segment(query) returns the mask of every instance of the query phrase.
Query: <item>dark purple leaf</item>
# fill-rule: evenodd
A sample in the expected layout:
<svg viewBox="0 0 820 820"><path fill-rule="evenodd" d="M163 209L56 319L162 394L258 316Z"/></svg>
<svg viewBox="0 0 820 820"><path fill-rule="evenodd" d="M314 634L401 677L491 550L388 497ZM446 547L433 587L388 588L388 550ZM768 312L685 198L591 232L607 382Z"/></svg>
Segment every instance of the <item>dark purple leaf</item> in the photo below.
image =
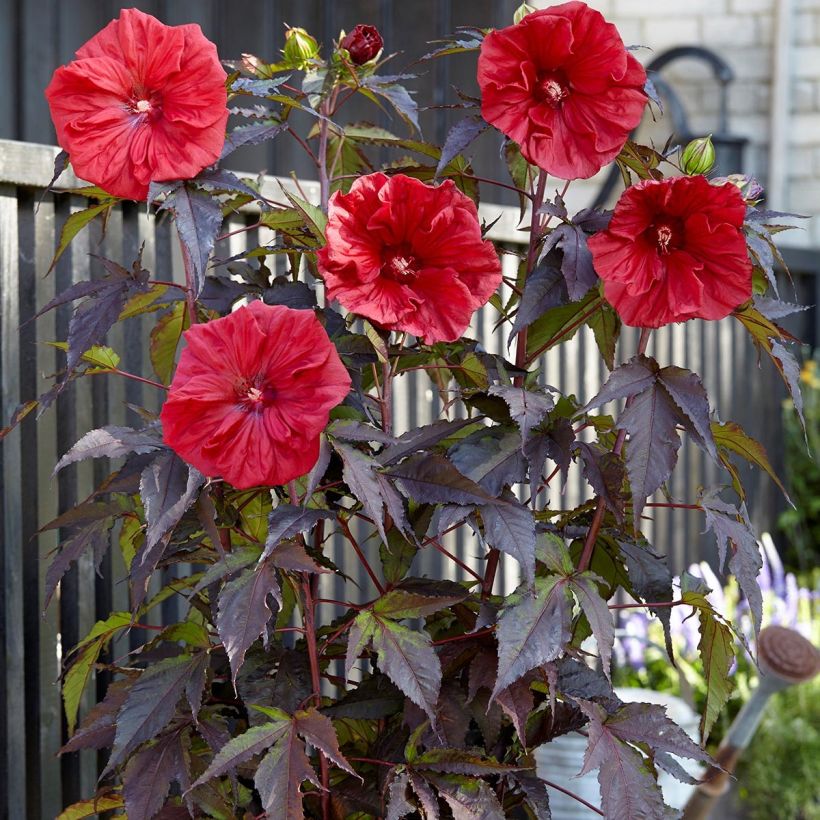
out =
<svg viewBox="0 0 820 820"><path fill-rule="evenodd" d="M728 565L729 571L734 574L749 604L755 631L760 629L762 617L762 595L757 579L763 564L760 548L744 505L740 511L732 505L723 502L713 494L707 494L701 500L700 504L705 513L707 530L711 530L716 537L720 568L724 569L726 565L727 547L730 554Z"/></svg>
<svg viewBox="0 0 820 820"><path fill-rule="evenodd" d="M54 469L54 474L69 464L89 458L116 458L132 453L143 454L164 448L163 442L157 431L145 430L135 430L128 427L108 426L88 432L60 459Z"/></svg>
<svg viewBox="0 0 820 820"><path fill-rule="evenodd" d="M481 514L485 530L485 538L491 546L514 557L521 567L523 575L528 583L533 583L535 575L535 548L536 542L535 523L531 512L516 499L511 492L507 491L502 500L481 506Z"/></svg>
<svg viewBox="0 0 820 820"><path fill-rule="evenodd" d="M516 770L521 767L500 763L492 758L488 758L467 750L452 748L437 748L427 750L414 759L413 763L414 769L446 774L458 774L479 776L501 774Z"/></svg>
<svg viewBox="0 0 820 820"><path fill-rule="evenodd" d="M489 391L490 395L499 396L507 405L512 419L518 424L524 444L528 441L532 429L539 425L546 414L554 408L554 400L548 393L528 391L523 388L510 385L493 385Z"/></svg>
<svg viewBox="0 0 820 820"><path fill-rule="evenodd" d="M416 810L414 805L408 802L407 797L407 792L409 785L409 779L407 773L403 771L399 772L391 772L391 778L387 792L387 809L386 820L401 820Z"/></svg>
<svg viewBox="0 0 820 820"><path fill-rule="evenodd" d="M560 268L557 264L553 264L546 259L542 259L526 280L523 293L520 300L508 341L508 345L519 332L530 325L543 315L547 310L566 304L569 299L566 282Z"/></svg>
<svg viewBox="0 0 820 820"><path fill-rule="evenodd" d="M425 820L439 820L439 806L438 801L430 785L419 775L412 771L410 771L409 776L411 787L414 793L418 798L421 808L423 809Z"/></svg>
<svg viewBox="0 0 820 820"><path fill-rule="evenodd" d="M465 600L468 596L468 592L462 585L452 581L421 578L406 578L376 601L372 610L377 614L397 620L405 618L421 618Z"/></svg>
<svg viewBox="0 0 820 820"><path fill-rule="evenodd" d="M252 197L255 200L259 198L259 193L231 172L223 169L206 169L197 176L192 182L204 187L221 192L233 192L245 194Z"/></svg>
<svg viewBox="0 0 820 820"><path fill-rule="evenodd" d="M778 342L773 340L771 344L771 354L781 373L788 389L802 425L805 431L805 421L803 409L803 399L800 384L800 367L796 359L790 351Z"/></svg>
<svg viewBox="0 0 820 820"><path fill-rule="evenodd" d="M665 557L655 553L646 541L637 542L618 538L618 546L626 564L628 576L635 596L646 602L664 602L673 600L672 575L667 565ZM659 619L663 625L669 657L672 658L672 652L670 626L671 610L667 607L659 607L651 610Z"/></svg>
<svg viewBox="0 0 820 820"><path fill-rule="evenodd" d="M492 787L485 781L457 775L429 775L427 779L435 785L439 793L452 812L455 820L505 820L505 813Z"/></svg>
<svg viewBox="0 0 820 820"><path fill-rule="evenodd" d="M140 744L155 737L170 721L176 711L177 703L183 695L192 673L200 668L199 656L181 655L157 662L144 671L132 686L124 703L118 714L114 744L105 772L109 772L119 765Z"/></svg>
<svg viewBox="0 0 820 820"><path fill-rule="evenodd" d="M685 425L693 436L697 444L703 449L717 462L718 458L710 422L710 408L707 394L701 380L695 373L678 367L668 366L658 372L658 379L683 414Z"/></svg>
<svg viewBox="0 0 820 820"><path fill-rule="evenodd" d="M575 699L581 698L598 702L609 712L620 706L620 701L615 694L609 681L601 672L572 657L565 657L556 663L557 671L556 687L558 691Z"/></svg>
<svg viewBox="0 0 820 820"><path fill-rule="evenodd" d="M349 632L346 660L346 677L350 678L350 671L360 654L370 643L377 654L378 666L409 699L427 713L433 723L435 723L435 710L440 690L442 674L440 661L427 633L421 629L413 630L386 618L380 617L369 611L360 612Z"/></svg>
<svg viewBox="0 0 820 820"><path fill-rule="evenodd" d="M386 475L395 480L399 488L409 498L421 503L450 503L462 505L481 505L494 499L478 484L461 474L453 463L443 456L435 454L413 456L400 464L389 468Z"/></svg>
<svg viewBox="0 0 820 820"><path fill-rule="evenodd" d="M316 463L308 474L305 496L305 500L310 500L313 494L316 490L325 474L329 465L332 451L327 436L323 434L320 437L319 456Z"/></svg>
<svg viewBox="0 0 820 820"><path fill-rule="evenodd" d="M654 385L658 370L656 363L651 359L644 356L637 356L613 371L599 393L582 408L581 412L587 412L592 409L600 407L608 402L620 399L625 399L638 394Z"/></svg>
<svg viewBox="0 0 820 820"><path fill-rule="evenodd" d="M208 260L223 220L222 208L218 200L186 183L182 183L173 188L167 195L159 209L173 212L178 232L193 273L191 286L197 298L203 288Z"/></svg>
<svg viewBox="0 0 820 820"><path fill-rule="evenodd" d="M615 635L611 614L606 602L599 593L597 583L603 581L592 573L587 572L573 575L568 583L579 603L583 612L587 619L598 647L601 665L607 678L611 680L611 658Z"/></svg>
<svg viewBox="0 0 820 820"><path fill-rule="evenodd" d="M496 693L495 701L511 721L523 745L526 746L526 725L527 719L534 706L534 699L530 684L535 673L531 671L508 687Z"/></svg>
<svg viewBox="0 0 820 820"><path fill-rule="evenodd" d="M572 461L572 454L575 437L573 425L567 418L558 417L550 424L539 427L533 432L528 440L524 442L523 449L529 465L530 485L531 495L534 497L543 477L544 466L547 458L553 460L560 469L562 488L566 484L569 468Z"/></svg>
<svg viewBox="0 0 820 820"><path fill-rule="evenodd" d="M394 444L387 446L377 458L380 464L388 466L419 450L425 450L436 445L443 440L457 433L465 427L476 423L476 419L460 419L456 420L437 420L428 425L411 430L399 437Z"/></svg>
<svg viewBox="0 0 820 820"><path fill-rule="evenodd" d="M406 88L392 81L392 77L373 75L360 80L361 85L373 93L386 99L406 123L417 131L421 131L418 120L418 105Z"/></svg>
<svg viewBox="0 0 820 820"><path fill-rule="evenodd" d="M378 462L368 455L352 447L336 442L334 446L343 463L343 479L350 489L354 497L361 501L368 516L373 520L382 541L387 542L385 519L385 509L402 533L410 531L401 497L387 477L377 472Z"/></svg>
<svg viewBox="0 0 820 820"><path fill-rule="evenodd" d="M98 292L76 308L70 320L67 341L68 345L66 367L66 375L70 374L80 361L83 354L95 345L103 344L110 329L118 320L121 312L129 296L128 281L117 281L114 285Z"/></svg>
<svg viewBox="0 0 820 820"><path fill-rule="evenodd" d="M330 719L313 708L296 713L294 717L294 723L297 732L323 755L327 760L340 769L357 777L359 777L342 754L334 727Z"/></svg>
<svg viewBox="0 0 820 820"><path fill-rule="evenodd" d="M163 806L173 778L173 771L170 765L174 753L174 746L179 745L179 732L172 732L131 757L123 772L123 793L126 811L130 820L151 820Z"/></svg>
<svg viewBox="0 0 820 820"><path fill-rule="evenodd" d="M454 124L449 131L441 151L441 155L436 170L437 177L451 161L465 150L482 132L489 128L488 123L478 114L466 117Z"/></svg>
<svg viewBox="0 0 820 820"><path fill-rule="evenodd" d="M173 451L164 450L142 472L140 482L140 495L144 504L147 527L146 532L146 549L150 549L171 529L177 524L188 509L194 502L205 479L203 475L180 459Z"/></svg>
<svg viewBox="0 0 820 820"><path fill-rule="evenodd" d="M536 820L551 820L551 813L547 786L536 774L529 772L520 772L514 775L514 780L525 797L525 801L535 815Z"/></svg>
<svg viewBox="0 0 820 820"><path fill-rule="evenodd" d="M230 662L234 685L248 649L261 635L266 634L267 624L276 611L269 606L269 595L277 602L277 609L282 607L281 592L274 567L267 561L262 561L252 568L242 571L239 576L226 584L219 593L216 627Z"/></svg>
<svg viewBox="0 0 820 820"><path fill-rule="evenodd" d="M388 445L397 444L397 439L374 426L353 420L343 419L331 423L327 430L328 435L336 439L348 442L377 442Z"/></svg>
<svg viewBox="0 0 820 820"><path fill-rule="evenodd" d="M598 276L593 266L591 253L587 244L587 235L581 228L571 223L563 223L555 228L548 236L543 246L542 257L549 253L552 249L557 247L563 251L563 258L561 264L561 273L566 283L570 301L578 301L598 282Z"/></svg>
<svg viewBox="0 0 820 820"><path fill-rule="evenodd" d="M87 550L92 549L96 556L109 547L110 532L113 522L113 518L107 517L89 523L79 528L67 539L60 544L60 550L47 569L45 583L45 594L44 609L47 609L59 582L72 563L78 560Z"/></svg>
<svg viewBox="0 0 820 820"><path fill-rule="evenodd" d="M482 427L453 446L448 454L451 461L462 474L478 484L496 499L505 487L523 481L526 475L527 463L522 451L522 440L517 430L501 427Z"/></svg>
<svg viewBox="0 0 820 820"><path fill-rule="evenodd" d="M304 820L304 813L302 803L303 796L300 788L303 781L308 781L318 788L322 787L306 755L304 742L298 738L291 723L289 730L274 745L261 761L254 775L254 783L261 799L263 808L268 817L284 820Z"/></svg>
<svg viewBox="0 0 820 820"><path fill-rule="evenodd" d="M113 682L108 687L104 700L93 707L84 718L80 726L71 738L60 750L59 755L84 749L103 749L113 745L115 735L117 714L128 696L133 681L129 678Z"/></svg>
<svg viewBox="0 0 820 820"><path fill-rule="evenodd" d="M219 159L223 159L242 146L252 146L273 138L288 127L279 123L266 123L248 125L233 129L227 136Z"/></svg>
<svg viewBox="0 0 820 820"><path fill-rule="evenodd" d="M267 560L274 566L284 570L313 573L326 573L331 571L316 563L307 552L301 540L293 538L279 543L271 552Z"/></svg>
<svg viewBox="0 0 820 820"><path fill-rule="evenodd" d="M311 530L318 521L332 518L333 514L325 510L311 509L285 504L281 504L272 510L268 517L268 533L262 559L267 558L280 542Z"/></svg>
<svg viewBox="0 0 820 820"><path fill-rule="evenodd" d="M625 466L621 458L610 451L601 451L597 446L584 442L579 442L578 445L581 458L583 475L597 495L604 499L607 506L614 514L619 522L623 522L625 503L623 491L623 484L625 477Z"/></svg>
<svg viewBox="0 0 820 820"><path fill-rule="evenodd" d="M509 597L498 621L497 635L498 641L498 675L492 696L507 688L527 672L559 657L570 638L570 612L565 585L551 576L536 578L533 591L519 592Z"/></svg>
<svg viewBox="0 0 820 820"><path fill-rule="evenodd" d="M798 312L808 310L810 306L789 303L759 295L754 297L754 306L763 316L773 322Z"/></svg>

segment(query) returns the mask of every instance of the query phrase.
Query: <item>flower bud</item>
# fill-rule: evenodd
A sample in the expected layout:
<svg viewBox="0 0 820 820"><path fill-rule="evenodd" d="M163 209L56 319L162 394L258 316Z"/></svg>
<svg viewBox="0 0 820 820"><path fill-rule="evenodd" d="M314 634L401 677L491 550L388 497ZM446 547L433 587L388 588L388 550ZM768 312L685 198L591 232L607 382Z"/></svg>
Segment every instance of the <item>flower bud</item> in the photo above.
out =
<svg viewBox="0 0 820 820"><path fill-rule="evenodd" d="M286 62L296 67L303 67L319 55L319 44L305 29L297 27L292 28L288 27L285 33L286 40L283 52Z"/></svg>
<svg viewBox="0 0 820 820"><path fill-rule="evenodd" d="M537 10L535 7L526 2L522 2L514 12L513 19L514 24L520 23L523 18L529 14Z"/></svg>
<svg viewBox="0 0 820 820"><path fill-rule="evenodd" d="M715 149L710 136L691 140L681 153L681 170L688 175L697 175L709 173L715 163Z"/></svg>
<svg viewBox="0 0 820 820"><path fill-rule="evenodd" d="M383 45L383 40L379 32L374 26L363 24L357 24L352 31L341 40L340 47L348 51L352 63L356 65L362 65L376 58L382 49Z"/></svg>

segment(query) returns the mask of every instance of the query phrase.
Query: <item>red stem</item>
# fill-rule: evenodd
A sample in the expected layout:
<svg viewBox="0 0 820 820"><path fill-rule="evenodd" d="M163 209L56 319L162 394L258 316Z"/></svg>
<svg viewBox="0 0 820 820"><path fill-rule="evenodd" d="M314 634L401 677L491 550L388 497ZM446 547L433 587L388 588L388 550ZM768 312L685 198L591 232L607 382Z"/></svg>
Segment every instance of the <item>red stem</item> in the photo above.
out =
<svg viewBox="0 0 820 820"><path fill-rule="evenodd" d="M578 795L563 787L548 780L541 778L542 781L549 787L561 792L566 795L574 799L595 813L601 816L605 816L604 812L594 806Z"/></svg>
<svg viewBox="0 0 820 820"><path fill-rule="evenodd" d="M641 608L645 607L650 608L655 608L674 607L680 605L685 605L688 603L680 599L675 601L659 602L645 602L641 603L619 604L608 605L609 609L614 610L634 608Z"/></svg>
<svg viewBox="0 0 820 820"><path fill-rule="evenodd" d="M339 516L338 520L340 527L351 544L359 559L378 591L380 595L384 595L385 590L363 553L360 547L350 529L347 521Z"/></svg>

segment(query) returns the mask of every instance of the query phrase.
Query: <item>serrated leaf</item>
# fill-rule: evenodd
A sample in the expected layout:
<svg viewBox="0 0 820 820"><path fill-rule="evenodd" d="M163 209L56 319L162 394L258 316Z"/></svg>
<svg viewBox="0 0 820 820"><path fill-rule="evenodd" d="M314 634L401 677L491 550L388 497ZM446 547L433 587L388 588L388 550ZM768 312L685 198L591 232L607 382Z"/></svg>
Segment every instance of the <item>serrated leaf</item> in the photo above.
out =
<svg viewBox="0 0 820 820"><path fill-rule="evenodd" d="M281 504L270 512L268 519L268 532L264 549L260 561L268 557L280 542L310 531L318 521L332 518L333 514L325 510L303 508L292 505Z"/></svg>
<svg viewBox="0 0 820 820"><path fill-rule="evenodd" d="M441 455L436 453L428 455L419 455L410 457L398 465L391 467L384 473L394 480L401 491L409 498L421 503L452 503L466 505L486 503L494 499L480 485L461 474L453 463Z"/></svg>
<svg viewBox="0 0 820 820"><path fill-rule="evenodd" d="M297 713L294 717L296 731L321 753L327 760L340 769L358 778L359 777L342 754L339 745L338 737L330 719L313 708Z"/></svg>
<svg viewBox="0 0 820 820"><path fill-rule="evenodd" d="M60 749L59 754L67 753L84 749L101 749L112 746L114 740L116 725L116 717L128 694L132 682L128 677L109 684L103 701L97 704L85 715L81 724L74 733L68 742Z"/></svg>
<svg viewBox="0 0 820 820"><path fill-rule="evenodd" d="M160 810L164 804L173 776L173 771L170 765L179 743L179 733L171 733L131 757L123 772L123 796L126 810L129 820L151 820Z"/></svg>
<svg viewBox="0 0 820 820"><path fill-rule="evenodd" d="M586 616L598 647L601 664L605 675L611 682L611 657L615 636L612 617L605 600L601 597L596 583L602 580L591 573L582 573L571 576L568 585L572 590Z"/></svg>
<svg viewBox="0 0 820 820"><path fill-rule="evenodd" d="M694 435L696 443L717 462L717 453L710 423L710 408L707 394L699 377L690 371L677 367L669 366L659 370L658 379L685 417L682 421Z"/></svg>
<svg viewBox="0 0 820 820"><path fill-rule="evenodd" d="M486 781L455 775L430 775L429 780L434 783L440 795L453 813L454 820L505 820L505 813L492 787Z"/></svg>
<svg viewBox="0 0 820 820"><path fill-rule="evenodd" d="M307 552L301 540L295 539L289 539L278 544L271 552L267 560L274 566L285 570L318 574L331 572L332 571L316 563Z"/></svg>
<svg viewBox="0 0 820 820"><path fill-rule="evenodd" d="M554 400L548 393L531 391L523 388L511 385L493 385L490 389L490 395L498 396L506 403L509 409L511 418L518 424L523 442L526 443L533 428L539 425L546 414L554 408Z"/></svg>
<svg viewBox="0 0 820 820"><path fill-rule="evenodd" d="M268 561L262 561L252 568L243 570L238 577L227 583L219 593L216 623L218 633L229 659L234 685L248 649L261 635L266 634L267 624L275 612L268 604L269 595L277 602L277 607L281 609L282 601L281 592L274 567Z"/></svg>
<svg viewBox="0 0 820 820"><path fill-rule="evenodd" d="M556 247L563 251L563 258L561 264L561 273L566 283L570 301L574 302L580 300L598 282L598 276L593 266L591 252L587 245L587 235L581 227L566 222L552 229L543 245L542 256L547 254Z"/></svg>
<svg viewBox="0 0 820 820"><path fill-rule="evenodd" d="M74 732L80 701L86 686L91 677L100 654L117 632L131 625L130 613L114 612L107 619L99 621L94 625L86 637L72 651L72 656L62 682L62 693L69 734Z"/></svg>
<svg viewBox="0 0 820 820"><path fill-rule="evenodd" d="M805 420L803 408L803 399L800 384L800 367L795 357L790 351L777 341L773 341L771 345L771 355L785 382L802 425L805 431Z"/></svg>
<svg viewBox="0 0 820 820"><path fill-rule="evenodd" d="M726 565L727 549L730 554L728 565L729 571L734 574L749 604L755 631L760 629L762 618L762 595L757 579L763 563L758 543L744 506L740 511L732 505L727 504L712 494L707 494L701 500L700 504L706 516L706 528L714 533L717 543L719 563L722 570Z"/></svg>
<svg viewBox="0 0 820 820"><path fill-rule="evenodd" d="M564 583L551 576L536 578L532 593L518 593L509 597L498 621L497 633L498 643L498 672L493 695L506 688L532 669L556 659L563 653L564 647L570 638L570 614Z"/></svg>
<svg viewBox="0 0 820 820"><path fill-rule="evenodd" d="M403 820L408 814L412 814L417 808L407 800L407 791L409 787L409 778L407 773L403 771L399 772L391 772L391 779L387 791L387 809L386 820Z"/></svg>
<svg viewBox="0 0 820 820"><path fill-rule="evenodd" d="M116 369L121 361L120 357L111 347L96 345L83 354L81 359L92 366L87 372L97 372Z"/></svg>
<svg viewBox="0 0 820 820"><path fill-rule="evenodd" d="M73 463L89 458L117 458L131 453L144 454L164 448L162 441L157 434L147 430L138 431L128 427L108 426L87 432L58 462L54 469L54 473Z"/></svg>
<svg viewBox="0 0 820 820"><path fill-rule="evenodd" d="M75 803L65 809L57 816L56 820L82 820L95 817L105 812L124 808L123 796L115 792L107 792L92 798Z"/></svg>
<svg viewBox="0 0 820 820"><path fill-rule="evenodd" d="M284 734L282 738L275 743L261 761L254 775L254 783L261 799L263 808L268 817L282 818L282 820L303 820L304 812L302 802L301 784L307 780L320 789L321 785L306 755L304 744L297 736L292 724L288 724L290 730Z"/></svg>
<svg viewBox="0 0 820 820"><path fill-rule="evenodd" d="M718 449L728 450L739 455L747 461L763 469L772 479L782 491L787 501L792 503L783 484L771 465L767 452L762 444L747 434L739 424L732 422L721 423L714 421L710 425Z"/></svg>
<svg viewBox="0 0 820 820"><path fill-rule="evenodd" d="M176 353L183 332L189 325L189 317L186 303L180 301L172 309L160 317L152 329L150 335L149 353L154 371L164 385L170 384L173 375Z"/></svg>
<svg viewBox="0 0 820 820"><path fill-rule="evenodd" d="M155 737L170 721L193 673L201 668L199 656L181 655L156 662L144 671L133 685L117 717L117 725L114 743L106 769L108 773L115 768L142 743Z"/></svg>
<svg viewBox="0 0 820 820"><path fill-rule="evenodd" d="M523 450L529 466L530 488L533 499L542 480L544 467L547 458L552 459L560 469L562 488L566 485L569 468L573 458L573 446L575 442L575 433L572 423L566 418L558 417L552 423L539 426L523 444Z"/></svg>
<svg viewBox="0 0 820 820"><path fill-rule="evenodd" d="M536 544L535 523L531 512L518 501L511 492L507 491L502 500L481 506L481 514L485 530L485 538L491 546L514 557L521 567L524 578L529 583L533 582L535 575L535 548Z"/></svg>
<svg viewBox="0 0 820 820"><path fill-rule="evenodd" d="M605 501L607 508L611 510L619 522L623 522L625 504L626 500L622 490L625 477L625 466L621 458L610 451L602 451L596 446L583 442L577 442L582 463L582 474L597 495Z"/></svg>
<svg viewBox="0 0 820 820"><path fill-rule="evenodd" d="M191 785L190 789L196 788L209 780L226 774L253 757L271 746L293 728L290 716L277 710L278 714L276 719L250 728L242 734L231 738L229 742L220 748L205 772Z"/></svg>
<svg viewBox="0 0 820 820"><path fill-rule="evenodd" d="M403 120L417 132L421 131L418 120L418 105L405 87L384 76L372 75L364 78L360 81L363 88L387 100Z"/></svg>
<svg viewBox="0 0 820 820"><path fill-rule="evenodd" d="M526 477L527 463L522 451L522 440L518 430L502 427L482 427L455 444L448 453L450 460L461 473L478 484L496 499L505 487L522 481Z"/></svg>
<svg viewBox="0 0 820 820"><path fill-rule="evenodd" d="M169 210L174 214L177 230L193 274L191 284L194 297L198 297L203 288L208 261L223 221L222 207L217 199L197 189L191 183L181 183L172 188L160 206L160 210Z"/></svg>
<svg viewBox="0 0 820 820"><path fill-rule="evenodd" d="M465 428L476 423L475 419L468 419L446 420L442 419L409 431L398 437L395 444L388 445L376 458L382 466L388 466L415 452L428 449L450 437L455 435Z"/></svg>
<svg viewBox="0 0 820 820"><path fill-rule="evenodd" d="M273 138L286 129L285 124L265 122L235 128L227 134L220 158L224 159L239 147L255 145Z"/></svg>
<svg viewBox="0 0 820 820"><path fill-rule="evenodd" d="M423 578L406 578L378 599L373 606L373 613L397 620L405 618L421 618L465 600L468 596L467 590L460 584L446 580L434 580Z"/></svg>
<svg viewBox="0 0 820 820"><path fill-rule="evenodd" d="M705 743L715 722L720 715L731 694L731 682L730 671L735 655L735 645L730 628L714 610L703 593L682 588L681 599L697 610L700 628L700 637L698 649L703 665L704 677L706 685L705 702L701 716L700 726L701 740Z"/></svg>
<svg viewBox="0 0 820 820"><path fill-rule="evenodd" d="M93 550L95 555L100 557L108 547L110 539L110 531L113 525L113 518L105 517L89 523L72 532L71 536L60 544L60 550L50 564L46 572L44 610L48 608L58 584L73 562L77 561L86 551Z"/></svg>
<svg viewBox="0 0 820 820"><path fill-rule="evenodd" d="M569 300L566 283L559 267L551 262L548 258L543 258L526 279L524 290L520 299L508 340L508 346L518 333L532 324L550 309L565 305Z"/></svg>
<svg viewBox="0 0 820 820"><path fill-rule="evenodd" d="M355 497L361 501L368 515L374 522L383 543L387 541L385 525L385 511L389 514L396 525L402 532L410 531L401 497L387 477L376 470L380 466L376 460L359 450L337 442L334 447L342 459L343 465L343 479Z"/></svg>
<svg viewBox="0 0 820 820"><path fill-rule="evenodd" d="M428 636L424 630L413 630L366 610L359 613L350 632L346 668L347 675L356 657L369 642L377 654L378 666L409 699L426 712L431 721L435 722L435 713L442 677L441 664Z"/></svg>
<svg viewBox="0 0 820 820"><path fill-rule="evenodd" d="M484 131L489 128L489 124L478 114L474 114L461 119L451 127L447 134L436 170L437 177L453 158L462 153Z"/></svg>
<svg viewBox="0 0 820 820"><path fill-rule="evenodd" d="M437 748L427 750L417 756L413 763L414 770L426 770L439 773L482 776L508 773L518 771L520 767L502 763L493 758L488 758L465 749L447 748Z"/></svg>
<svg viewBox="0 0 820 820"><path fill-rule="evenodd" d="M551 813L547 786L537 775L529 772L520 772L515 775L515 780L524 796L527 804L535 816L536 820L551 820Z"/></svg>
<svg viewBox="0 0 820 820"><path fill-rule="evenodd" d="M602 298L596 289L592 289L579 301L552 308L543 313L530 327L527 340L527 357L531 360L536 354L540 354L560 343L570 340L589 317L593 315L603 302Z"/></svg>
<svg viewBox="0 0 820 820"><path fill-rule="evenodd" d="M667 565L665 557L654 552L646 542L635 542L618 538L618 546L626 564L628 576L634 594L645 602L665 602L673 600L672 575ZM659 607L651 610L663 625L668 653L672 658L672 649L670 628L671 620L670 607Z"/></svg>
<svg viewBox="0 0 820 820"><path fill-rule="evenodd" d="M291 203L302 215L306 222L308 227L314 235L316 239L323 242L324 240L327 223L327 217L320 208L310 203L293 193L283 189L284 194Z"/></svg>
<svg viewBox="0 0 820 820"><path fill-rule="evenodd" d="M606 303L602 303L599 310L595 311L587 321L587 325L592 329L596 344L603 360L610 371L614 370L615 351L621 328L621 322L616 312Z"/></svg>
<svg viewBox="0 0 820 820"><path fill-rule="evenodd" d="M66 220L62 227L59 242L49 269L51 271L76 235L97 216L105 214L117 204L116 198L110 198L82 210L72 213Z"/></svg>

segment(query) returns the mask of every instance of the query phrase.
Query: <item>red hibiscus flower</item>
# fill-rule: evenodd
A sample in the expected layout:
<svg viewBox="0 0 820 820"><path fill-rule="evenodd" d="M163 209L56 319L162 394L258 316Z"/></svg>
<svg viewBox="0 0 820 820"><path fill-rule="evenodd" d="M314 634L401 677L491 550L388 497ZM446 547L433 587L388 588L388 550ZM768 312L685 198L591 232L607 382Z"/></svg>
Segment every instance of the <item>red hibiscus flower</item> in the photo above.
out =
<svg viewBox="0 0 820 820"><path fill-rule="evenodd" d="M352 381L321 324L311 311L269 306L257 300L223 318L191 327L184 335L188 346L183 351L161 415L165 442L183 458L207 476L220 476L239 489L262 485L280 485L308 472L319 458L319 433L327 426L329 410L345 399Z"/></svg>
<svg viewBox="0 0 820 820"><path fill-rule="evenodd" d="M119 16L78 50L76 60L56 70L46 92L59 143L68 153L76 174L118 197L144 201L150 182L192 178L219 157L224 143L227 112L226 75L219 62L215 46L204 37L198 24L168 27L155 18L136 9L124 9Z"/></svg>
<svg viewBox="0 0 820 820"><path fill-rule="evenodd" d="M482 43L478 64L478 80L482 96L482 116L519 145L527 161L562 179L589 178L618 155L632 129L639 123L647 98L643 90L646 78L643 67L627 52L615 26L606 22L602 15L581 2L569 2L528 14L516 25L489 33Z"/></svg>
<svg viewBox="0 0 820 820"><path fill-rule="evenodd" d="M641 327L657 327L694 318L720 320L752 297L752 269L742 228L746 206L738 189L732 184L712 185L702 175L641 182L628 188L619 199L608 229L589 239L594 266L604 283L606 297L626 324Z"/></svg>
<svg viewBox="0 0 820 820"><path fill-rule="evenodd" d="M430 343L458 340L469 324L474 311L486 303L501 281L501 265L492 243L482 239L476 206L448 180L436 188L404 175L387 176L377 172L355 180L348 194L335 193L330 202L325 247L318 252L319 268L325 282L329 299L337 299L344 307L389 330L405 331Z"/></svg>

